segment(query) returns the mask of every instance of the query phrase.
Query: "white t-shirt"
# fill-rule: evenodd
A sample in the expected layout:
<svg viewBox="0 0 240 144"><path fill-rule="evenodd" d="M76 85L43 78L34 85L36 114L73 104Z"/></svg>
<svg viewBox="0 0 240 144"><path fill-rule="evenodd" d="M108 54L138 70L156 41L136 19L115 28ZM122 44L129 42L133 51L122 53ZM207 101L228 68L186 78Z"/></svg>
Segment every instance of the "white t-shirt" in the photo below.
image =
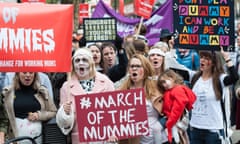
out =
<svg viewBox="0 0 240 144"><path fill-rule="evenodd" d="M196 128L203 129L212 129L210 130L219 129L223 129L223 117L220 100L217 100L216 97L213 87L213 85L212 78L211 78L207 80L203 80L201 76L196 82L192 90L196 94L197 98L193 106L191 118L190 123L191 126Z"/></svg>
<svg viewBox="0 0 240 144"><path fill-rule="evenodd" d="M165 131L158 120L159 116L159 113L154 108L151 101L150 100L146 100L146 107L148 119L149 129L150 132L148 136L141 136L140 140L140 144L158 144L163 143L167 141L167 136Z"/></svg>

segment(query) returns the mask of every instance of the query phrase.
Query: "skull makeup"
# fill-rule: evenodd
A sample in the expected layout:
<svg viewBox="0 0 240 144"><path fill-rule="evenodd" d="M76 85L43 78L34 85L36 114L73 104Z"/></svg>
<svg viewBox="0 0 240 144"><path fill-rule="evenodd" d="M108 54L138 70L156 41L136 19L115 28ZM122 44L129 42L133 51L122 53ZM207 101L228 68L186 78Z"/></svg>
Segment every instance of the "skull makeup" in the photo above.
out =
<svg viewBox="0 0 240 144"><path fill-rule="evenodd" d="M72 59L73 69L75 73L81 80L85 79L89 79L90 78L92 74L91 73L94 69L91 68L94 67L94 62L93 60L91 51L87 50L89 49L79 48L81 49L76 50Z"/></svg>
<svg viewBox="0 0 240 144"><path fill-rule="evenodd" d="M85 77L89 75L89 71L90 67L89 61L87 56L79 55L75 57L73 61L73 63L74 69L76 73L79 77L85 78L87 78Z"/></svg>

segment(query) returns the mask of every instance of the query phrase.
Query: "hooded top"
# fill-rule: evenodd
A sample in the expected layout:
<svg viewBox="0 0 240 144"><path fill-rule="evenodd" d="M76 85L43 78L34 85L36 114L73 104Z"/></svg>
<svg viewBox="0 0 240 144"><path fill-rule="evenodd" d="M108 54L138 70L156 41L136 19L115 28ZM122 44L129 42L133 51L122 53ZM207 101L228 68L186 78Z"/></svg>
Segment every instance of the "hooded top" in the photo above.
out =
<svg viewBox="0 0 240 144"><path fill-rule="evenodd" d="M172 128L177 122L181 117L184 112L184 109L191 110L193 107L193 103L194 103L196 99L196 95L193 93L191 89L184 85L178 85L164 92L164 97L163 95L164 101L163 108L163 112L167 117L168 118L166 124L166 125L168 132L168 139L171 143L172 139Z"/></svg>

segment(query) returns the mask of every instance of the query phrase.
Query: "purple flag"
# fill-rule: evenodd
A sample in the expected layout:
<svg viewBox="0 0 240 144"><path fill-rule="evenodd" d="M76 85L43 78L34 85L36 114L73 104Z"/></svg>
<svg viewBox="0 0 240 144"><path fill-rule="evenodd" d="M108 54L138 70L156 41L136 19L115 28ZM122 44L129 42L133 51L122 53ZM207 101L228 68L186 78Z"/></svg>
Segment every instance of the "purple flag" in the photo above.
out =
<svg viewBox="0 0 240 144"><path fill-rule="evenodd" d="M168 0L156 10L154 11L149 19L144 19L143 23L147 28L147 34L145 35L149 42L149 46L151 46L155 43L159 41L160 33L162 29L166 28L170 30L172 33L173 29L173 15L172 4L172 0ZM104 3L102 0L99 0L99 2L96 7L95 10L92 15L92 19L93 18L114 17L116 19L117 23L117 31L120 36L123 37L133 33L135 25L140 22L140 18L133 18L125 17L121 15L114 10L110 8L106 5Z"/></svg>

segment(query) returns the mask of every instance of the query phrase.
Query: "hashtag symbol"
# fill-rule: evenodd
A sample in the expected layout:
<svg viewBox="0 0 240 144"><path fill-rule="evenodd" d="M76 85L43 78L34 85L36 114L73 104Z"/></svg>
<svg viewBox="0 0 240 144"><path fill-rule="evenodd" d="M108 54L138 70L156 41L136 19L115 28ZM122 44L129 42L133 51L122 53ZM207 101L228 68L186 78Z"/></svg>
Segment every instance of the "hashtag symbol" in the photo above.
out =
<svg viewBox="0 0 240 144"><path fill-rule="evenodd" d="M91 102L89 97L85 98L87 97L83 97L83 99L82 97L80 101L82 102L80 102L81 108L82 109L86 108L87 109L91 106Z"/></svg>

